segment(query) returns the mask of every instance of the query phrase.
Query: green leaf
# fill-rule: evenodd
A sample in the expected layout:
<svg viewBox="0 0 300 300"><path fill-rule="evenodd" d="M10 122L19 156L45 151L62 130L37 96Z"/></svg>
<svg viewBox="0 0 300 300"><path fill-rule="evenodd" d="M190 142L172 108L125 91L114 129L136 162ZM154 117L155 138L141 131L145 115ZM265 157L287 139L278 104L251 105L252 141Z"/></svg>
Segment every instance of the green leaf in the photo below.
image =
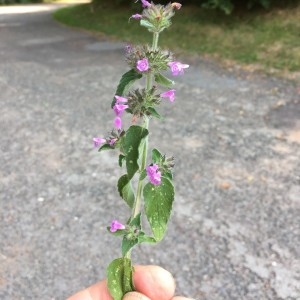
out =
<svg viewBox="0 0 300 300"><path fill-rule="evenodd" d="M147 110L151 115L151 116L155 117L159 119L161 119L161 115L152 107L148 107Z"/></svg>
<svg viewBox="0 0 300 300"><path fill-rule="evenodd" d="M155 29L155 28L149 21L142 19L140 21L140 25L145 27L150 31L156 30Z"/></svg>
<svg viewBox="0 0 300 300"><path fill-rule="evenodd" d="M119 165L121 168L124 160L125 160L125 156L121 154L119 155L119 159L118 163L119 161Z"/></svg>
<svg viewBox="0 0 300 300"><path fill-rule="evenodd" d="M127 293L134 290L132 278L133 269L131 264L131 260L123 257L124 258L118 258L112 261L109 265L107 269L107 283L109 291L111 295L114 300L122 300L123 296Z"/></svg>
<svg viewBox="0 0 300 300"><path fill-rule="evenodd" d="M130 220L129 224L130 226L134 226L138 228L139 229L141 229L141 213L137 214L132 220Z"/></svg>
<svg viewBox="0 0 300 300"><path fill-rule="evenodd" d="M152 161L155 163L159 163L161 160L163 156L162 155L158 149L154 148L152 151Z"/></svg>
<svg viewBox="0 0 300 300"><path fill-rule="evenodd" d="M103 145L99 148L98 152L106 150L112 150L113 149L109 144L105 144Z"/></svg>
<svg viewBox="0 0 300 300"><path fill-rule="evenodd" d="M143 127L135 125L133 125L129 127L129 128L126 132L124 138L124 150L126 157L126 167L129 181L131 179L139 168L138 164L139 154L139 146L142 141L148 134L148 130Z"/></svg>
<svg viewBox="0 0 300 300"><path fill-rule="evenodd" d="M155 81L159 84L165 87L169 87L168 88L172 87L175 83L174 81L169 79L160 73L158 73L154 75Z"/></svg>
<svg viewBox="0 0 300 300"><path fill-rule="evenodd" d="M171 181L173 180L173 176L171 172L169 170L168 172L164 172L163 175L163 176L167 178Z"/></svg>
<svg viewBox="0 0 300 300"><path fill-rule="evenodd" d="M139 243L138 236L141 232L141 212L134 217L134 218L129 220L130 232L126 235L124 237L122 241L122 255L125 256L129 250Z"/></svg>
<svg viewBox="0 0 300 300"><path fill-rule="evenodd" d="M172 208L172 206L174 199L174 187L171 181L167 178L161 177L161 185L154 185L150 183L147 183L144 188L143 192L145 203L145 212L154 236L157 241L160 241L163 237L165 233Z"/></svg>
<svg viewBox="0 0 300 300"><path fill-rule="evenodd" d="M124 232L124 230L118 230L114 232L111 232L110 229L112 227L108 226L106 227L110 234L114 235L115 236L123 236L127 233Z"/></svg>
<svg viewBox="0 0 300 300"><path fill-rule="evenodd" d="M131 69L122 76L120 81L117 87L115 95L122 96L126 93L135 81L141 78L142 78L142 74L138 73L135 69ZM111 107L113 107L116 101L114 97Z"/></svg>
<svg viewBox="0 0 300 300"><path fill-rule="evenodd" d="M118 183L117 185L120 196L123 198L130 208L133 208L135 197L130 180L129 179L127 173L119 178Z"/></svg>
<svg viewBox="0 0 300 300"><path fill-rule="evenodd" d="M156 243L157 243L157 242L154 237L152 237L144 234L146 233L142 232L138 235L138 242L139 244L144 242L153 244Z"/></svg>
<svg viewBox="0 0 300 300"><path fill-rule="evenodd" d="M138 245L138 240L137 236L136 238L128 239L125 235L122 241L122 248L121 246L122 251L122 255L125 256L130 249L132 249L137 243Z"/></svg>

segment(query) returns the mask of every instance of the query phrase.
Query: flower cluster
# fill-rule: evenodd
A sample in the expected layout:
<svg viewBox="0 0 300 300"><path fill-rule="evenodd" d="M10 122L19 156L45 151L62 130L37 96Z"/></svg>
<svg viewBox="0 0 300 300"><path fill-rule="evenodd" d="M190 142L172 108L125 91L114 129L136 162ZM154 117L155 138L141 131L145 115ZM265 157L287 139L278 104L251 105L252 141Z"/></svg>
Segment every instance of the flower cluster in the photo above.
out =
<svg viewBox="0 0 300 300"><path fill-rule="evenodd" d="M171 24L171 19L174 15L174 10L178 10L181 8L181 4L176 2L170 3L166 6L160 5L155 5L145 0L141 0L142 5L144 9L142 14L134 14L130 17L137 20L140 20L140 24L145 27L151 32L158 33L169 27Z"/></svg>
<svg viewBox="0 0 300 300"><path fill-rule="evenodd" d="M173 56L171 52L162 50L163 49L158 48L154 50L148 46L143 46L139 45L135 46L128 45L126 48L126 59L130 67L134 68L138 72L143 74L151 72L158 72L163 71L168 69L168 63L173 61Z"/></svg>

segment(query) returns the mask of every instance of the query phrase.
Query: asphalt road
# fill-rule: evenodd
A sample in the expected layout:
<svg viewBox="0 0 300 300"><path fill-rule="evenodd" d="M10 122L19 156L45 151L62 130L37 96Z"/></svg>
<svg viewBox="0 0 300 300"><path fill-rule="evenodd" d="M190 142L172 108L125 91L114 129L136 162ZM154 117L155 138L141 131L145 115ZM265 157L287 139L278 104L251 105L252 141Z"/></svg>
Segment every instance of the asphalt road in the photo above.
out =
<svg viewBox="0 0 300 300"><path fill-rule="evenodd" d="M113 115L110 109L110 103L120 76L127 68L123 58L124 43L116 43L67 28L54 22L50 17L55 5L29 5L25 6L0 7L0 193L0 300L64 299L74 292L103 278L108 261L120 255L119 240L109 235L105 229L113 218L126 221L129 212L119 198L115 186L117 179L121 172L118 168L115 153L107 152L100 154L92 148L92 137L106 134L111 128ZM182 57L181 61L191 65L184 76L177 78L177 97L174 104L164 103L160 111L166 116L161 123L154 121L151 125L151 143L165 153L176 157L175 179L177 192L175 208L166 239L155 247L143 246L134 251L133 262L141 264L158 264L170 270L176 277L178 293L202 300L300 300L300 89L294 84L277 79L239 71L230 72L200 58Z"/></svg>

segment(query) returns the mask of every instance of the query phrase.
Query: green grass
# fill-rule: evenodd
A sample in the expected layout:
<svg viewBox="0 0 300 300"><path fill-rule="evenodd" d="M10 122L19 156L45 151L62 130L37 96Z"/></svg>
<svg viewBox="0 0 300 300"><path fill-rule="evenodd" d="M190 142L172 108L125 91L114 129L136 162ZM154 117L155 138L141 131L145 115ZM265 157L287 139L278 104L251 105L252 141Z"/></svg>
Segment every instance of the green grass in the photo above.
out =
<svg viewBox="0 0 300 300"><path fill-rule="evenodd" d="M161 46L169 48L176 52L193 53L211 56L222 61L237 62L242 65L250 65L255 68L275 72L292 74L300 71L300 6L284 10L275 9L270 12L263 11L232 16L228 16L215 11L209 11L193 6L186 6L177 12L173 20L174 25L161 34ZM118 39L134 43L141 43L150 42L151 36L145 29L139 26L138 21L132 20L128 22L129 16L136 12L129 8L120 7L116 9L109 6L99 8L92 14L89 3L77 6L63 8L55 12L54 16L56 20L71 26L85 29L95 32L100 32Z"/></svg>

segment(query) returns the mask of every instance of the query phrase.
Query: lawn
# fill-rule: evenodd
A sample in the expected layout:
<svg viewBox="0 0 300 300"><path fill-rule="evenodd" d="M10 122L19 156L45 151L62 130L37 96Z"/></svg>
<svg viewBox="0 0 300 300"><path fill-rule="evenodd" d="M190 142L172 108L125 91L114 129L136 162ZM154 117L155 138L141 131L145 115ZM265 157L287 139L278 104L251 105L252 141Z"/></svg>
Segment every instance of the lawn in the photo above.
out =
<svg viewBox="0 0 300 300"><path fill-rule="evenodd" d="M209 56L227 63L236 62L242 66L261 69L270 73L280 74L299 75L300 67L300 6L286 9L275 9L268 11L245 12L228 16L220 12L205 10L195 6L183 6L181 10L177 12L173 20L174 25L161 34L160 46L167 47L178 53L190 53ZM113 38L135 43L150 42L151 36L144 28L139 26L138 21L128 18L136 11L129 7L120 7L116 9L109 5L100 7L92 13L90 3L76 6L63 8L54 13L55 19L67 25L105 34Z"/></svg>

